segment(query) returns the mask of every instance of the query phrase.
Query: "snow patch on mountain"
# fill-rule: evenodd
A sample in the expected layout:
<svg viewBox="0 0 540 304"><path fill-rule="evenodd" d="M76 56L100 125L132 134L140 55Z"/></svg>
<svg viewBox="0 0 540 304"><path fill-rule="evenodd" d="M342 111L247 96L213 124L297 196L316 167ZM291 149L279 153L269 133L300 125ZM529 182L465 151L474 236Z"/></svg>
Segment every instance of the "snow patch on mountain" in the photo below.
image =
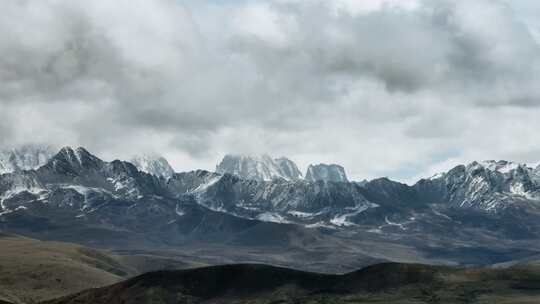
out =
<svg viewBox="0 0 540 304"><path fill-rule="evenodd" d="M401 229L402 230L407 230L407 228L405 226L406 223L399 223L391 221L388 217L387 215L385 218L385 222L387 226L395 226Z"/></svg>
<svg viewBox="0 0 540 304"><path fill-rule="evenodd" d="M330 220L330 223L336 226L341 227L355 226L356 224L350 221L349 218L350 218L363 212L370 208L375 208L379 205L371 203L367 203L369 204L360 205L353 207L348 207L343 209L348 212L336 216Z"/></svg>
<svg viewBox="0 0 540 304"><path fill-rule="evenodd" d="M300 218L310 218L318 215L321 213L315 213L305 212L290 210L292 211L288 211L287 213L295 217Z"/></svg>
<svg viewBox="0 0 540 304"><path fill-rule="evenodd" d="M175 208L175 211L176 215L180 216L180 217L185 215L186 214L184 210L182 210L182 209L179 205L178 203Z"/></svg>
<svg viewBox="0 0 540 304"><path fill-rule="evenodd" d="M192 191L195 193L204 191L219 181L221 177L219 176L215 176L210 178L209 177L208 181L200 185Z"/></svg>
<svg viewBox="0 0 540 304"><path fill-rule="evenodd" d="M264 212L266 213L259 214L256 219L260 220L261 221L279 223L290 223L284 217L277 213L269 212Z"/></svg>

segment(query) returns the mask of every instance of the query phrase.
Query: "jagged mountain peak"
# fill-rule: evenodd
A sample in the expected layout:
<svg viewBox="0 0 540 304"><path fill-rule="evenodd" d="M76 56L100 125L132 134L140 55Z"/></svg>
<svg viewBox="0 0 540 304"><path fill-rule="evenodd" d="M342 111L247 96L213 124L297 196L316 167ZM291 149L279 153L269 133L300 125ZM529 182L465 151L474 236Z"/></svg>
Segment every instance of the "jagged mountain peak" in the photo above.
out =
<svg viewBox="0 0 540 304"><path fill-rule="evenodd" d="M446 172L439 172L426 179L433 180L465 174L474 175L482 174L486 175L493 174L502 174L506 176L510 176L524 174L528 174L537 170L530 167L526 164L503 160L486 160L482 161L473 161L465 165L461 164L454 167Z"/></svg>
<svg viewBox="0 0 540 304"><path fill-rule="evenodd" d="M441 200L449 201L450 205L461 208L472 208L490 212L498 212L507 208L513 204L516 200L536 200L540 198L540 180L534 169L524 164L502 160L497 161L493 160L486 161L474 161L466 165L458 165L447 172L439 174L429 179L420 181L414 186L421 188L427 183L435 186L440 196Z"/></svg>
<svg viewBox="0 0 540 304"><path fill-rule="evenodd" d="M281 178L287 180L291 180L300 179L302 176L296 164L292 161L284 157L277 158L275 159L267 154L257 155L226 154L223 159L216 167L216 172L223 174L227 173L239 176L246 179L257 180L263 180L267 181L277 178Z"/></svg>
<svg viewBox="0 0 540 304"><path fill-rule="evenodd" d="M2 150L0 152L0 174L18 171L35 169L45 164L54 154L54 150L49 145L31 144L26 144L14 148Z"/></svg>
<svg viewBox="0 0 540 304"><path fill-rule="evenodd" d="M96 162L101 161L100 159L89 152L89 151L82 147L78 147L75 149L69 146L64 146L66 147L61 148L59 152L53 157L56 159L62 159L70 162L71 163L76 163L82 165L89 162Z"/></svg>
<svg viewBox="0 0 540 304"><path fill-rule="evenodd" d="M131 163L133 163L139 170L159 177L170 178L174 174L174 170L169 163L164 157L154 154L144 154L135 156L131 159Z"/></svg>
<svg viewBox="0 0 540 304"><path fill-rule="evenodd" d="M528 167L524 164L503 160L496 161L494 160L487 160L479 163L481 165L485 168L491 171L497 171L503 173L508 173L516 169Z"/></svg>
<svg viewBox="0 0 540 304"><path fill-rule="evenodd" d="M313 164L308 167L305 177L307 181L319 181L317 180L336 182L348 182L348 179L346 175L345 170L342 166L335 164L326 164L320 163L322 164Z"/></svg>
<svg viewBox="0 0 540 304"><path fill-rule="evenodd" d="M75 149L69 146L64 146L66 147L61 148L58 153L51 158L48 162L46 166L51 168L57 171L75 174L80 171L83 170L99 169L103 166L104 162L100 159L89 152L83 147L79 147Z"/></svg>
<svg viewBox="0 0 540 304"><path fill-rule="evenodd" d="M485 161L474 161L466 165L458 165L446 172L442 172L434 175L427 180L445 180L449 181L460 182L468 176L472 178L476 177L478 179L482 178L491 183L495 183L499 180L522 178L527 176L534 175L534 169L525 164L501 160L497 161L491 160Z"/></svg>

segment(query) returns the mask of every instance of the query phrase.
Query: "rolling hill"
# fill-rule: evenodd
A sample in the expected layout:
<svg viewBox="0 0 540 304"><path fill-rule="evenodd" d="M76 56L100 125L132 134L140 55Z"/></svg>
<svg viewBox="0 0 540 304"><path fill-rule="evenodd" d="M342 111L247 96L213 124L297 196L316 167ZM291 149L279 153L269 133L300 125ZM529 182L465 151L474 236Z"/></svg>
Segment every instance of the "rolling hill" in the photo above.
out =
<svg viewBox="0 0 540 304"><path fill-rule="evenodd" d="M149 273L106 287L84 291L73 295L45 302L47 304L85 304L106 303L110 304L179 303L357 303L493 303L538 303L540 299L540 272L538 268L530 267L516 267L504 269L466 269L414 264L385 263L367 267L361 270L341 275L321 274L263 265L249 264L226 265L176 271L162 271Z"/></svg>
<svg viewBox="0 0 540 304"><path fill-rule="evenodd" d="M177 269L191 266L190 264L181 262L176 259L153 255L138 254L124 255L114 255L107 251L97 250L68 243L41 241L19 236L0 234L0 304L2 300L17 304L22 303L26 304L33 303L62 296L90 288L112 284L147 271L163 269Z"/></svg>

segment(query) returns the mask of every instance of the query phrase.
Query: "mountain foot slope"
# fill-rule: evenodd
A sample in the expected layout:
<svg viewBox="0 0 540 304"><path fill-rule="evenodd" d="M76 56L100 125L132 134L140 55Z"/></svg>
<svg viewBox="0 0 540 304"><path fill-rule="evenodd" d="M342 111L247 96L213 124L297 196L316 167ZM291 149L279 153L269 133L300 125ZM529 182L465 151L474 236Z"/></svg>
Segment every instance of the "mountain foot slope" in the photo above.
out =
<svg viewBox="0 0 540 304"><path fill-rule="evenodd" d="M370 266L361 270L342 275L325 275L263 265L246 264L228 265L176 271L164 271L148 273L111 286L84 291L70 296L45 302L49 304L75 304L106 303L110 304L181 303L371 303L536 303L540 300L540 269L527 267L502 269L461 269L413 264L386 263Z"/></svg>
<svg viewBox="0 0 540 304"><path fill-rule="evenodd" d="M190 266L175 260L157 256L139 254L123 255L112 254L107 251L98 250L67 243L42 241L13 235L0 234L0 302L5 301L16 304L22 303L28 304L59 297L90 288L99 287L115 283L147 271L163 269L177 269Z"/></svg>
<svg viewBox="0 0 540 304"><path fill-rule="evenodd" d="M98 287L114 283L139 273L107 253L71 244L54 242L44 242L32 239L13 236L1 236L0 241L0 298L15 303L32 303L41 300L53 298L92 287Z"/></svg>

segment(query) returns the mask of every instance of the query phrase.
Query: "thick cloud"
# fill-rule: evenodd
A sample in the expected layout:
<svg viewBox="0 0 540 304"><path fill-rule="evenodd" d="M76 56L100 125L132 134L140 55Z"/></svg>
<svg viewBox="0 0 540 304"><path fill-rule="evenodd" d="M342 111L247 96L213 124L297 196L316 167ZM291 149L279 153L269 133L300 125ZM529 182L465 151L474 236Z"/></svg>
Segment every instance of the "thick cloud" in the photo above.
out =
<svg viewBox="0 0 540 304"><path fill-rule="evenodd" d="M34 141L87 146L106 158L126 157L139 152L159 152L167 156L179 171L200 167L211 169L219 156L227 152L285 154L305 166L310 162L337 162L343 164L355 179L386 175L408 181L458 162L490 158L503 158L526 162L540 160L540 143L534 139L540 126L540 69L539 28L534 13L540 6L523 1L401 1L385 0L353 1L292 0L225 2L218 1L132 0L109 1L11 0L0 3L3 15L0 21L0 125L1 145L7 146Z"/></svg>

